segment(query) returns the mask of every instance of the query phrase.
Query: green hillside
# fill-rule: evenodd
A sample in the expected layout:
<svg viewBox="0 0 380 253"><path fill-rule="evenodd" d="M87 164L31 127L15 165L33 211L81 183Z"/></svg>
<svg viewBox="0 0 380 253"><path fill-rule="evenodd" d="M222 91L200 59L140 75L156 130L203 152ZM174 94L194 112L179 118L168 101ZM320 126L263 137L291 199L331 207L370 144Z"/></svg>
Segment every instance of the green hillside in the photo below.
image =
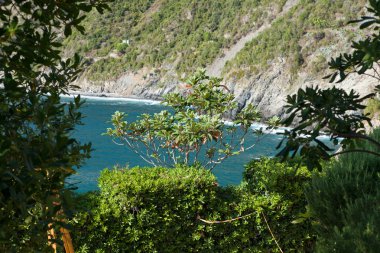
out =
<svg viewBox="0 0 380 253"><path fill-rule="evenodd" d="M220 54L222 48L232 46L237 39L255 27L259 27L264 20L274 12L279 12L286 0L243 0L224 0L220 1L198 0L189 1L185 0L117 0L111 6L112 11L100 15L94 12L83 22L87 32L85 36L75 33L66 43L69 51L78 51L89 57L105 57L115 50L119 53L120 58L101 59L90 67L90 73L95 74L92 78L112 78L126 70L136 70L144 66L153 67L161 67L164 62L174 67L177 71L188 73L200 67L204 67ZM130 45L122 43L129 39Z"/></svg>
<svg viewBox="0 0 380 253"><path fill-rule="evenodd" d="M261 33L258 37L247 44L244 49L239 52L235 59L227 64L225 71L238 76L247 75L261 71L266 69L275 58L280 57L285 57L292 74L296 73L300 67L309 67L308 72L311 74L316 74L327 67L327 60L334 55L335 52L341 52L343 48L347 51L352 39L360 36L357 31L347 24L348 21L355 19L364 13L364 7L367 1L365 0L301 0L299 4L283 17L273 23L271 28ZM306 60L309 56L313 56L311 61Z"/></svg>
<svg viewBox="0 0 380 253"><path fill-rule="evenodd" d="M275 57L285 57L290 64L292 73L296 72L304 63L307 57L321 47L327 48L326 54L318 55L309 66L313 72L318 72L325 68L326 56L330 54L328 47L344 39L347 45L354 35L349 28L343 29L347 21L355 15L360 15L366 0L300 0L297 6L283 17L275 20L276 16L282 9L287 0L222 0L218 1L200 0L118 0L111 4L111 10L101 15L95 12L91 13L84 23L87 34L74 33L66 42L66 53L79 52L88 59L88 69L86 75L93 80L117 79L123 72L136 70L146 67L155 69L157 73L175 70L179 76L189 73L200 67L205 67L224 54L223 50L235 44L237 40L249 32L255 30L263 24L273 22L272 27L266 30L244 48L235 59L227 64L225 71L235 77L239 78L250 73L255 73L268 67ZM339 28L339 37L334 31ZM306 43L304 38L313 38Z"/></svg>

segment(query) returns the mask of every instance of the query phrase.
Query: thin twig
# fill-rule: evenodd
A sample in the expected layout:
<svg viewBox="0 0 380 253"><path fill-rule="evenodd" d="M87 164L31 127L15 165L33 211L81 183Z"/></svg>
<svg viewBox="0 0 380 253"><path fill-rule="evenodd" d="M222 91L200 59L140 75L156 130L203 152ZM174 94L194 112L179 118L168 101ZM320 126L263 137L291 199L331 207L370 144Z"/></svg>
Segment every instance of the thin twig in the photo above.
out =
<svg viewBox="0 0 380 253"><path fill-rule="evenodd" d="M232 219L224 220L217 220L213 221L202 219L198 214L197 219L207 224L215 224L230 223L234 221L235 221L246 218L254 214L255 213L252 213L242 216L237 217Z"/></svg>
<svg viewBox="0 0 380 253"><path fill-rule="evenodd" d="M374 75L372 75L367 73L363 73L363 75L366 75L375 79L380 80L380 78L379 78Z"/></svg>
<svg viewBox="0 0 380 253"><path fill-rule="evenodd" d="M281 253L284 253L275 237L269 225L265 215L262 211L261 214L262 214L268 229L271 235L275 242Z"/></svg>

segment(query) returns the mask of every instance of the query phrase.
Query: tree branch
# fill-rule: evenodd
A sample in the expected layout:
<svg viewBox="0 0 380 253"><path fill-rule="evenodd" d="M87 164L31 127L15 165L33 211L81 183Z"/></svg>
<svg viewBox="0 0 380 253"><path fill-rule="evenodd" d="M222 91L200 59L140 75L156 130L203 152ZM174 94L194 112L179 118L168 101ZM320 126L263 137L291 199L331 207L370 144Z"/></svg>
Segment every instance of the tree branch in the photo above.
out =
<svg viewBox="0 0 380 253"><path fill-rule="evenodd" d="M275 242L281 253L284 253L275 237L269 225L265 215L262 211L261 213L264 219L268 229L271 235Z"/></svg>
<svg viewBox="0 0 380 253"><path fill-rule="evenodd" d="M344 154L357 152L360 153L364 153L371 154L377 156L379 156L380 158L380 153L377 153L372 151L361 149L354 149L350 150L347 150L335 153L329 156L332 157Z"/></svg>
<svg viewBox="0 0 380 253"><path fill-rule="evenodd" d="M248 217L254 214L254 212L250 213L246 215L240 216L232 219L224 220L217 220L213 221L202 219L198 214L197 219L207 224L215 224L230 223L234 221L240 220Z"/></svg>
<svg viewBox="0 0 380 253"><path fill-rule="evenodd" d="M374 144L379 148L380 148L380 142L377 141L370 137L366 135L355 133L350 133L346 134L336 133L337 137L347 138L362 139L366 140Z"/></svg>

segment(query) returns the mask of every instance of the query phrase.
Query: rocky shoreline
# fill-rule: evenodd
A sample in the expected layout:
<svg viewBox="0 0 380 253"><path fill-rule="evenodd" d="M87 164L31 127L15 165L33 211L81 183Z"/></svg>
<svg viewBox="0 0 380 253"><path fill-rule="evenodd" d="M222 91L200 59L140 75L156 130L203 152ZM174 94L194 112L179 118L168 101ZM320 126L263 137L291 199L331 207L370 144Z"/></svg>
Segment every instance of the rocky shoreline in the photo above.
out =
<svg viewBox="0 0 380 253"><path fill-rule="evenodd" d="M76 91L69 91L69 96L75 96L79 95L82 97L87 98L85 97L94 98L114 99L124 99L130 101L148 102L157 103L157 104L162 102L162 100L156 99L152 99L144 98L132 95L128 96L122 95L123 94L111 93L104 93L106 92L98 93L94 92Z"/></svg>

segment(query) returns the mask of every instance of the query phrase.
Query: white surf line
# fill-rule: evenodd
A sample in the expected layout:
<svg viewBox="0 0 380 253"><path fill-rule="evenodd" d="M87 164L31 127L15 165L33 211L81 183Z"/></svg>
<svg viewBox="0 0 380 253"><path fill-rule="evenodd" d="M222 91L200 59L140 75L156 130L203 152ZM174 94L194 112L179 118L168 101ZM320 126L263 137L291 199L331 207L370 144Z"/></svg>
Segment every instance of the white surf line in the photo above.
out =
<svg viewBox="0 0 380 253"><path fill-rule="evenodd" d="M78 95L82 96L80 97L82 98L90 100L94 100L111 101L120 101L129 102L144 103L148 103L153 105L156 104L161 104L161 101L155 100L146 99L132 98L124 97L120 97L114 96L116 97L108 96L100 96L92 95L74 94L70 94L68 95L61 95L61 97L72 98L73 98Z"/></svg>
<svg viewBox="0 0 380 253"><path fill-rule="evenodd" d="M236 57L236 56L245 46L249 42L258 36L263 31L270 28L274 22L288 13L290 9L291 9L298 4L299 0L288 0L284 6L282 10L277 16L271 23L265 23L258 29L249 33L245 36L241 38L238 42L229 49L226 50L224 56L216 59L206 70L207 74L211 76L221 77L222 71L226 63Z"/></svg>
<svg viewBox="0 0 380 253"><path fill-rule="evenodd" d="M71 98L73 98L78 95L85 99L103 101L121 101L128 102L143 103L149 105L159 105L163 102L156 100L144 99L134 98L120 97L104 96L88 95L84 95L75 93L75 94L64 95L60 95L60 97ZM256 122L252 124L250 128L253 130L257 130L262 129L264 134L272 134L274 135L284 133L285 130L289 130L288 131L292 129L291 127L279 127L275 129L269 130L265 129L269 126L264 123L258 122ZM235 124L231 121L227 120L223 120L223 124L227 126L234 126ZM318 139L324 140L328 140L331 138L327 135L323 135L323 134L318 137ZM343 138L338 138L339 140L343 140Z"/></svg>

